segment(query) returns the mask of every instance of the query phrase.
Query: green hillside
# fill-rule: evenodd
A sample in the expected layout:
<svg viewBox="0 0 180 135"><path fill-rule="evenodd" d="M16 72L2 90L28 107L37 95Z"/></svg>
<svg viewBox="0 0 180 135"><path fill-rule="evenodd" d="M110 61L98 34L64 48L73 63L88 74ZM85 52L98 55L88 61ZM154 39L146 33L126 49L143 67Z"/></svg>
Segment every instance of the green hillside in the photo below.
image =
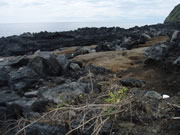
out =
<svg viewBox="0 0 180 135"><path fill-rule="evenodd" d="M166 18L164 22L167 23L175 23L180 22L180 4L178 4L171 12L167 18Z"/></svg>

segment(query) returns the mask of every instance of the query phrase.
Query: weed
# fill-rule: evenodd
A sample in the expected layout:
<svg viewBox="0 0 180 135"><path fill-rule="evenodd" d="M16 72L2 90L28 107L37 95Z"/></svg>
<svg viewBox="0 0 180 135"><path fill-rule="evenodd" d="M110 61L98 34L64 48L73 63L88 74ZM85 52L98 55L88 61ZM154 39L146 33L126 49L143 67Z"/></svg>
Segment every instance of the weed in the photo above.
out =
<svg viewBox="0 0 180 135"><path fill-rule="evenodd" d="M109 98L105 99L105 102L115 104L115 103L119 103L120 101L121 100L125 98L126 96L126 91L129 90L125 87L123 87L123 88L117 91L110 92L109 94Z"/></svg>

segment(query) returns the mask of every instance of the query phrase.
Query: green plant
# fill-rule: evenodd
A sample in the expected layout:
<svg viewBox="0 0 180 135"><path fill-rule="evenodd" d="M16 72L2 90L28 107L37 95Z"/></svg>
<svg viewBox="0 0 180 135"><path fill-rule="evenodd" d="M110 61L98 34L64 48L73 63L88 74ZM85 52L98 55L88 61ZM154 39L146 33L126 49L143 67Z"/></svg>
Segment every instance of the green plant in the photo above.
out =
<svg viewBox="0 0 180 135"><path fill-rule="evenodd" d="M63 103L59 103L56 105L56 108L60 108L64 106ZM63 102L64 102L63 96L61 95L59 95L58 98Z"/></svg>
<svg viewBox="0 0 180 135"><path fill-rule="evenodd" d="M63 104L59 103L56 105L56 108L60 108L63 107Z"/></svg>
<svg viewBox="0 0 180 135"><path fill-rule="evenodd" d="M104 100L108 103L114 103L112 104L116 103L119 103L120 101L121 100L126 97L126 91L129 90L125 87L123 87L123 88L117 91L110 92L109 94L109 98L108 98Z"/></svg>

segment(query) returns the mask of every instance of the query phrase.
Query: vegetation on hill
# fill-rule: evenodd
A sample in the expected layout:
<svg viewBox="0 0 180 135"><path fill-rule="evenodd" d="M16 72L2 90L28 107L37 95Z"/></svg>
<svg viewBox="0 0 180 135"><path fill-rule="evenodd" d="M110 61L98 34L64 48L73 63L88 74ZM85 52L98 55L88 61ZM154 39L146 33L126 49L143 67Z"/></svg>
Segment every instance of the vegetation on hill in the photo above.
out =
<svg viewBox="0 0 180 135"><path fill-rule="evenodd" d="M165 23L175 23L180 22L180 4L178 4L171 12L167 18L165 19Z"/></svg>

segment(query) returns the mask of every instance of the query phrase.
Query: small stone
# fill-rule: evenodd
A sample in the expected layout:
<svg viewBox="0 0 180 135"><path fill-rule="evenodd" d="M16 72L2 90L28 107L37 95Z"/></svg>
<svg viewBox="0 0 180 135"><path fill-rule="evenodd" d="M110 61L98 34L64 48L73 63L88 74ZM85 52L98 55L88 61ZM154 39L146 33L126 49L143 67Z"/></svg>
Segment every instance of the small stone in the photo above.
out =
<svg viewBox="0 0 180 135"><path fill-rule="evenodd" d="M79 65L76 63L71 63L70 66L70 68L74 71L80 70L81 69Z"/></svg>
<svg viewBox="0 0 180 135"><path fill-rule="evenodd" d="M158 100L162 99L162 96L158 93L155 91L149 91L143 96L148 97L154 99L158 99Z"/></svg>

